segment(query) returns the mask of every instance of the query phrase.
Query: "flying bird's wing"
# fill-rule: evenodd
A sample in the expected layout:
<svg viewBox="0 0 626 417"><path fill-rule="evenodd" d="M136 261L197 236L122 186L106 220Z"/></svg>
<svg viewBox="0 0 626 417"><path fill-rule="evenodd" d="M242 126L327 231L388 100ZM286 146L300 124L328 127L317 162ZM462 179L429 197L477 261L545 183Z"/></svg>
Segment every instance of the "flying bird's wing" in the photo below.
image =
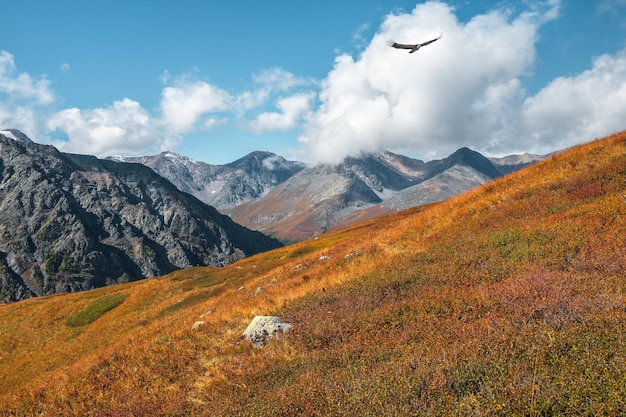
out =
<svg viewBox="0 0 626 417"><path fill-rule="evenodd" d="M442 33L436 38L422 43L414 44L401 44L396 42L392 39L388 39L387 44L389 46L398 49L406 49L410 50L409 53L411 53L415 52L421 48L423 46L429 45L430 44L438 40L442 37Z"/></svg>
<svg viewBox="0 0 626 417"><path fill-rule="evenodd" d="M442 34L440 34L437 38L427 41L418 45L421 46L419 47L428 45L438 40L442 37Z"/></svg>

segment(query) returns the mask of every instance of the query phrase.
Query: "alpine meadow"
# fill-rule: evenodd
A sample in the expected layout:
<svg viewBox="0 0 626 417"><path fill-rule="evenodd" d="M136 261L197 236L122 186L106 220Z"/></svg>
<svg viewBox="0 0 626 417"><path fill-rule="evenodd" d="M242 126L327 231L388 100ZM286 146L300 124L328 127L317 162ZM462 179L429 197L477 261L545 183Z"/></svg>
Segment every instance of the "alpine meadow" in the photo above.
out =
<svg viewBox="0 0 626 417"><path fill-rule="evenodd" d="M449 415L514 416L587 415L617 416L626 414L626 131L561 152L451 199L371 219L300 242L240 260L230 266L186 268L163 276L81 292L33 298L0 306L0 416L370 416ZM276 316L292 326L258 349L240 336L255 316Z"/></svg>

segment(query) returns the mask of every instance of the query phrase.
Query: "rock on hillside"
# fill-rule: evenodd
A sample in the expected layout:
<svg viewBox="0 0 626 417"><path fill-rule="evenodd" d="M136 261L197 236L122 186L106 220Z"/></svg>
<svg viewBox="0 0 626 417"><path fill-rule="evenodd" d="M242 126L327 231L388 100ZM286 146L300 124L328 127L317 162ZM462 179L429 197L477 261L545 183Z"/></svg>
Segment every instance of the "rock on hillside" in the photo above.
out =
<svg viewBox="0 0 626 417"><path fill-rule="evenodd" d="M302 162L290 161L272 153L263 151L257 151L226 165L212 165L201 162L170 152L164 152L158 155L138 157L113 157L109 158L117 161L134 162L144 164L177 186L180 190L190 193L199 199L221 211L230 209L240 204L261 198L278 185L305 167Z"/></svg>
<svg viewBox="0 0 626 417"><path fill-rule="evenodd" d="M281 246L279 241L241 226L191 195L182 192L169 182L144 165L106 161L91 156L60 153L55 147L33 143L12 130L0 132L0 302L14 301L33 296L81 290L168 273L179 268L201 265L219 266L228 264L247 256Z"/></svg>

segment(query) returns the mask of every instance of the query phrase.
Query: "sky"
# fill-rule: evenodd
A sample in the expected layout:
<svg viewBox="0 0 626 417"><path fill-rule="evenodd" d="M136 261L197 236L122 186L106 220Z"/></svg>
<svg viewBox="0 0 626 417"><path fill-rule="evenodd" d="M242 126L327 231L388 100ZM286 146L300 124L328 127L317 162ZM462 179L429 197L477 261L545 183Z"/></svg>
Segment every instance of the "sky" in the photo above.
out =
<svg viewBox="0 0 626 417"><path fill-rule="evenodd" d="M107 156L115 155L138 156L170 151L211 164L226 164L257 150L268 150L290 159L314 163L336 163L349 156L382 149L425 160L444 158L462 146L492 157L524 152L546 154L626 129L626 0L457 0L439 1L371 0L267 1L151 0L22 0L0 3L0 129L17 128L39 143L51 144L65 152ZM442 35L440 39L412 54L386 45L389 38L401 43L419 43Z"/></svg>

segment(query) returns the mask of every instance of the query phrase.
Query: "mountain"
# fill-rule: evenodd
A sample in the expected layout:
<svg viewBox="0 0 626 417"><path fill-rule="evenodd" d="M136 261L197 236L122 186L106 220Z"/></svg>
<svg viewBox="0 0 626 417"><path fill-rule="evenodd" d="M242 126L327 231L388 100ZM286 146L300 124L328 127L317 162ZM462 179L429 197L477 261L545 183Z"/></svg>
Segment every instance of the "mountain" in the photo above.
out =
<svg viewBox="0 0 626 417"><path fill-rule="evenodd" d="M381 206L387 208L390 212L443 200L467 191L501 176L502 172L492 164L490 160L479 153L468 148L461 148L443 160L438 160L427 163L425 171L428 173L420 183L404 189L383 202Z"/></svg>
<svg viewBox="0 0 626 417"><path fill-rule="evenodd" d="M164 152L158 155L137 157L126 157L120 156L107 158L118 161L140 163L149 167L178 187L182 191L192 194L202 201L222 211L230 209L240 204L261 198L278 185L305 167L303 163L292 161L288 161L282 157L266 151L257 151L226 165L213 165L193 160L187 157L170 152Z"/></svg>
<svg viewBox="0 0 626 417"><path fill-rule="evenodd" d="M166 276L82 292L40 297L0 306L0 415L15 416L409 416L623 416L626 409L626 304L625 300L626 252L626 131L563 152L446 201L400 211L241 260L223 268L198 267L176 271ZM256 347L241 336L258 317L277 317L290 329L274 335L263 347Z"/></svg>
<svg viewBox="0 0 626 417"><path fill-rule="evenodd" d="M227 212L234 220L252 229L259 230L287 241L299 241L331 229L348 225L354 222L415 206L443 200L462 193L503 175L501 170L480 153L462 147L445 159L425 162L384 151L347 158L337 166L322 165L305 169L291 177L260 199L239 205ZM501 166L509 167L504 160Z"/></svg>
<svg viewBox="0 0 626 417"><path fill-rule="evenodd" d="M0 302L15 301L29 297L61 292L76 291L168 273L179 268L203 265L222 266L256 253L279 247L279 242L260 233L246 229L194 197L182 192L144 165L101 160L91 156L61 153L53 147L34 143L15 130L0 131Z"/></svg>
<svg viewBox="0 0 626 417"><path fill-rule="evenodd" d="M249 227L256 230L263 230L267 233L289 241L297 241L305 239L330 228L332 224L363 208L381 202L380 197L361 179L352 172L347 172L336 166L319 165L301 171L275 188L264 198L237 206L227 213L233 218L243 222Z"/></svg>
<svg viewBox="0 0 626 417"><path fill-rule="evenodd" d="M547 157L534 154L524 153L522 154L514 155L510 155L502 157L492 157L488 158L500 172L504 175L513 172L526 166L539 161Z"/></svg>
<svg viewBox="0 0 626 417"><path fill-rule="evenodd" d="M140 163L150 167L182 190L191 194L248 227L273 235L285 241L299 241L335 227L345 226L351 222L423 204L446 199L542 159L542 157L528 154L489 159L467 148L461 148L445 159L426 162L385 151L364 154L358 157L348 157L341 164L334 166L321 165L306 167L302 162L290 161L272 153L257 151L227 165L211 165L169 152L143 157L110 157L114 160Z"/></svg>

